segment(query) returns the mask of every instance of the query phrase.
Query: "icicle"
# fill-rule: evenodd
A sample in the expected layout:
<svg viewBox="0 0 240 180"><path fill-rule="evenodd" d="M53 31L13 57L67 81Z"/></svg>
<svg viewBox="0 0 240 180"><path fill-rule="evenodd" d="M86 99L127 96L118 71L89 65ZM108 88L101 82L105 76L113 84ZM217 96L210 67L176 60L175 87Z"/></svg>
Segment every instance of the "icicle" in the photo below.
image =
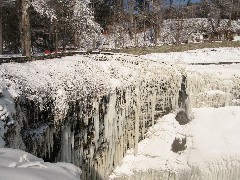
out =
<svg viewBox="0 0 240 180"><path fill-rule="evenodd" d="M71 155L69 151L69 147L71 147L71 144L69 144L69 138L70 128L66 126L65 125L62 129L61 147L61 160L65 162L70 162L69 156Z"/></svg>
<svg viewBox="0 0 240 180"><path fill-rule="evenodd" d="M141 109L140 104L140 96L139 91L139 87L137 84L135 92L136 94L136 100L135 115L135 138L134 142L135 140L134 144L135 146L134 151L135 155L137 154L138 150L139 133L139 121L140 107Z"/></svg>
<svg viewBox="0 0 240 180"><path fill-rule="evenodd" d="M98 102L95 102L94 105L95 109L94 122L95 135L94 139L95 143L95 147L97 150L98 146L98 143L97 142L99 138L99 106Z"/></svg>
<svg viewBox="0 0 240 180"><path fill-rule="evenodd" d="M152 125L154 125L155 116L155 112L156 100L156 92L154 89L153 92L151 100L151 109L152 111L151 115L152 121Z"/></svg>

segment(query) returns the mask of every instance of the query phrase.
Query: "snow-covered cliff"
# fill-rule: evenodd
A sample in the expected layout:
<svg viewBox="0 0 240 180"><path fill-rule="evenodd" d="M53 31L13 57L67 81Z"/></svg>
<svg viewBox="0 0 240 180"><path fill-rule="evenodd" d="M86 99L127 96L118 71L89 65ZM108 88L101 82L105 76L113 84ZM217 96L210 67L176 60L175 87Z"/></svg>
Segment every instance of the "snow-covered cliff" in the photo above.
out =
<svg viewBox="0 0 240 180"><path fill-rule="evenodd" d="M5 64L1 65L0 74L3 79L9 82L9 87L15 90L17 95L14 99L15 112L12 113L15 117L15 123L7 133L13 131L20 136L5 136L5 142L7 146L19 148L50 161L58 161L71 162L83 169L83 179L100 177L106 179L114 167L120 163L125 153L128 148L135 148L136 152L139 139L142 139L149 126L154 124L157 116L160 116L178 107L178 99L181 82L182 77L178 70L169 65L150 61L144 61L136 57L120 55L110 56L96 55L98 56L84 56L68 57L61 59L34 62L22 64ZM24 142L23 144L15 143L15 141Z"/></svg>
<svg viewBox="0 0 240 180"><path fill-rule="evenodd" d="M138 142L146 137L147 130L157 122L158 117L182 108L190 114L192 107L237 105L240 99L239 88L239 74L235 73L221 76L220 67L217 72L213 72L207 68L201 72L201 66L197 66L180 63L165 63L157 60L149 60L127 54L103 55L97 55L66 57L58 59L31 62L21 64L17 63L5 64L0 65L1 89L2 95L0 99L2 112L7 112L9 121L1 121L1 135L6 147L12 147L21 149L51 162L61 161L73 163L82 169L82 179L107 179L115 167L120 164L128 149L133 149L133 154L138 154ZM5 113L1 113L1 119L5 119Z"/></svg>

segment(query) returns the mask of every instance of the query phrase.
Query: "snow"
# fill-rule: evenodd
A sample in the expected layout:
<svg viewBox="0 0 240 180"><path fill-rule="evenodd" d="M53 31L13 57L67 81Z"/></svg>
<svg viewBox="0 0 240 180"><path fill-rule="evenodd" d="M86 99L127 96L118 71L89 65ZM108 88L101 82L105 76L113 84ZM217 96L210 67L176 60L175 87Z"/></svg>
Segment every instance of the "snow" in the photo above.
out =
<svg viewBox="0 0 240 180"><path fill-rule="evenodd" d="M13 101L13 97L17 96L16 95L14 91L11 87L8 87L8 82L4 80L0 77L0 148L3 147L4 147L5 143L3 139L3 136L6 131L5 125L7 124L9 125L13 123L13 119L12 116L15 112L14 104Z"/></svg>
<svg viewBox="0 0 240 180"><path fill-rule="evenodd" d="M114 24L111 28L110 34L105 33L103 40L103 44L102 49L114 49L128 47L143 47L156 46L154 45L160 46L166 44L172 45L178 41L181 43L200 43L204 41L203 35L208 35L214 31L213 27L218 31L224 31L229 29L228 23L228 19L221 19L218 28L217 22L213 20L213 24L211 24L210 19L204 18L191 18L187 19L168 19L163 21L160 26L160 34L157 40L157 44L155 44L154 37L155 37L154 32L154 28L147 28L145 32L141 32L134 34L134 30L132 30L132 38L130 35L129 29L125 27L121 24ZM240 29L240 25L239 21L232 20L231 23L231 31L236 32ZM235 36L235 41L239 41L239 37Z"/></svg>
<svg viewBox="0 0 240 180"><path fill-rule="evenodd" d="M239 64L217 64L220 62L240 62L240 48L211 48L182 52L154 54L145 55L140 57L147 60L151 59L156 62L162 62L171 64L186 76L186 91L188 95L187 104L188 104L187 111L192 113L190 115L192 119L191 123L181 127L176 120L174 114L170 114L160 119L158 123L150 129L146 136L147 138L141 141L138 145L138 151L130 149L122 161L122 165L116 168L109 179L155 179L153 178L164 179L179 178L186 179L190 178L215 179L236 179L240 177L239 171L240 155L240 143L238 142L239 132L238 133L239 126L240 108L228 105L239 105L239 77L240 73L239 68ZM187 149L183 152L175 153L170 149L175 138L183 139L188 138L186 143ZM210 65L191 65L194 63L214 63ZM212 108L214 107L223 107L221 108Z"/></svg>
<svg viewBox="0 0 240 180"><path fill-rule="evenodd" d="M65 163L51 163L43 162L43 160L32 155L26 152L20 150L7 148L0 148L0 179L9 179L13 180L24 179L32 179L36 180L53 179L57 179L80 180L81 170L75 166L71 164Z"/></svg>
<svg viewBox="0 0 240 180"><path fill-rule="evenodd" d="M206 48L202 49L192 50L181 52L161 53L155 53L139 56L145 59L152 60L169 63L185 64L194 63L211 63L232 62L240 62L240 48L238 47L231 47L227 48Z"/></svg>
<svg viewBox="0 0 240 180"><path fill-rule="evenodd" d="M19 135L14 137L15 142L12 144L17 148L25 149L21 146L17 146L22 140L21 129L28 134L32 144L27 145L26 150L30 146L28 151L41 157L45 157L52 152L53 148L58 142L53 140L54 133L58 132L59 140L62 144L56 160L61 161L71 162L79 167L88 165L95 169L90 168L83 170L83 177L87 178L90 174L94 180L94 172L98 172L103 178L107 178L115 165L119 163L124 155L128 146L133 147L137 150L137 145L139 140L145 132L149 124L148 120L151 119L150 123L154 124L154 116L158 113L165 111L164 108L176 108L178 103L178 96L181 80L181 73L170 65L149 61L144 61L140 58L134 56L117 54L107 56L101 55L80 56L80 55L58 59L25 63L14 63L2 64L0 70L0 75L4 80L9 82L9 87L13 88L20 98L16 103L18 108L17 131ZM46 109L51 108L48 114L51 117L47 119L42 119L35 116L29 116L24 108L20 103L27 104L33 104L33 101L39 108L34 109L36 114L41 113L42 109ZM73 104L81 108L70 117L68 117L70 111ZM42 121L53 124L53 130L48 127L44 129ZM82 131L75 133L72 129L82 128ZM144 118L137 113L144 109ZM136 124L132 114L139 117ZM158 103L160 107L159 111L154 111ZM44 147L40 153L38 147ZM40 136L45 129L44 136ZM80 121L83 126L78 125ZM30 141L23 141L27 144ZM75 102L79 100L79 105ZM47 104L51 102L51 107ZM145 127L140 128L141 124ZM90 138L89 133L92 134Z"/></svg>
<svg viewBox="0 0 240 180"><path fill-rule="evenodd" d="M21 55L23 54L0 54L0 58L6 58L19 57L26 57Z"/></svg>
<svg viewBox="0 0 240 180"><path fill-rule="evenodd" d="M177 178L182 178L187 179L196 174L198 178L205 179L227 179L239 179L240 147L239 137L240 135L239 127L240 129L240 107L233 107L211 108L201 108L193 109L191 116L192 119L190 123L186 125L180 125L175 119L175 114L171 113L159 119L156 125L150 128L145 139L140 142L138 146L139 149L136 155L130 150L124 158L122 165L116 168L110 178L111 179L120 179L125 177L127 179L136 179L141 174L142 178L148 179L158 178L165 173L173 172ZM175 138L187 138L186 145L187 148L183 151L176 153L172 151L172 144ZM188 174L192 171L193 174ZM183 172L189 172L184 174Z"/></svg>
<svg viewBox="0 0 240 180"><path fill-rule="evenodd" d="M31 4L37 13L38 12L40 15L48 17L52 22L54 21L58 22L59 21L64 21L65 24L67 24L73 28L75 32L75 34L77 41L75 42L77 46L80 50L84 50L95 49L101 44L101 30L102 30L99 24L95 22L92 9L89 7L90 1L86 0L71 1L61 2L57 5L56 4L52 4L45 0L32 0ZM57 11L68 11L69 13L64 17L58 15Z"/></svg>
<svg viewBox="0 0 240 180"><path fill-rule="evenodd" d="M222 61L226 62L239 61L240 48L220 48L218 49L207 49L176 53L160 54L156 56L152 54L140 57L124 54L100 55L79 55L57 59L24 63L9 63L0 65L1 91L3 95L0 99L2 112L8 111L8 119L18 124L18 133L13 144L20 148L21 141L20 129L29 127L25 121L29 121L22 115L17 119L10 118L15 114L14 104L20 96L23 103L35 102L40 107L36 114L49 107L48 102L53 104L51 111L53 118L49 120L60 133L61 147L57 160L71 162L80 167L86 165L94 167L94 171L89 168L83 172L83 177L94 176L93 172L98 172L102 177L107 178L115 166L121 164L127 148L132 148L130 158L133 163L132 167L137 166L136 170L141 170L144 176L149 168L153 173L160 175L164 171L174 173L181 169L189 173L194 169L198 173L198 165L187 169L186 154L180 156L176 153L168 153L174 138L182 139L187 137L187 153L190 147L193 147L193 137L199 137L191 132L194 127L194 122L198 122L194 108L205 107L219 107L231 105L239 105L240 91L240 75L238 71L239 64L220 65L193 65L192 62L197 63L204 61L216 63ZM34 155L40 145L45 148L41 155L45 157L47 153L51 153L54 145L53 138L53 131L49 128L49 124L43 124L35 125L29 130L34 143L31 150ZM149 126L156 123L155 117L160 115L169 110L173 111L180 108L186 108L188 113L193 111L194 120L189 125L181 126L173 119L175 115L171 114L155 125L157 129L152 128L146 136L145 134ZM179 107L179 93L184 75L186 79L185 87L187 107ZM141 175L126 166L125 171L137 178ZM80 108L80 110L68 118L68 113L72 111L72 105ZM1 121L0 135L3 136L6 130L2 127L9 121ZM18 160L10 166L18 167L23 165ZM160 145L155 150L150 144L157 144L161 140ZM83 127L76 126L77 122L84 123ZM80 132L73 132L77 128L83 128ZM35 165L44 167L45 164L33 163ZM165 156L158 157L163 150ZM25 109L17 109L23 114ZM147 138L138 144L139 139ZM141 149L143 143L149 144ZM81 100L77 106L76 100ZM116 170L116 175L122 175ZM178 164L177 169L174 163ZM226 59L221 59L223 55ZM175 59L180 59L177 63ZM145 166L149 162L149 167ZM76 117L77 113L80 118Z"/></svg>
<svg viewBox="0 0 240 180"><path fill-rule="evenodd" d="M59 117L66 115L66 109L68 109L68 101L93 93L99 96L108 92L112 89L113 90L117 87L126 87L130 85L136 84L137 77L143 76L145 79L145 74L140 72L145 70L150 71L146 68L152 69L154 67L148 66L149 61L142 62L141 65L137 66L131 63L131 59L139 63L143 60L135 57L118 55L107 57L107 61L98 61L99 58L102 58L102 55L96 56L83 56L80 55L72 57L66 57L59 59L32 62L23 64L17 63L5 64L1 65L0 76L5 77L9 80L12 88L19 94L26 94L31 99L41 101L44 96L49 96L49 91L55 102L56 115L61 116ZM166 68L171 68L165 65L157 64L155 65L166 66ZM118 60L122 58L122 62ZM145 68L144 65L148 65Z"/></svg>
<svg viewBox="0 0 240 180"><path fill-rule="evenodd" d="M235 75L239 75L240 74L239 70L240 66L240 64L232 63L234 64L224 65L195 65L187 66L186 69L199 72L202 73L206 73L206 72L210 74L214 74L220 77L230 77Z"/></svg>

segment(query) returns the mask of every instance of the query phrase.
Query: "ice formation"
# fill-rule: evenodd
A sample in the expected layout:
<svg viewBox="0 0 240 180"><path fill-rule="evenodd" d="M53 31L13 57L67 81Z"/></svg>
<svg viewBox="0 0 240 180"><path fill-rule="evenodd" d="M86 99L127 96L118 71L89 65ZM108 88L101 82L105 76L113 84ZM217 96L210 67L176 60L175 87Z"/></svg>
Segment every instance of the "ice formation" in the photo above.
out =
<svg viewBox="0 0 240 180"><path fill-rule="evenodd" d="M107 179L109 175L116 166L121 164L127 150L132 147L134 155L139 153L138 142L146 137L146 133L149 127L154 125L159 117L180 108L185 109L189 114L192 108L207 106L220 107L230 105L238 105L240 97L239 91L240 79L239 74L235 75L223 76L218 73L203 72L196 66L181 64L167 64L160 61L149 60L125 54L105 55L97 55L66 57L59 59L31 62L22 64L14 63L1 65L0 72L1 82L6 82L1 91L5 95L0 97L0 104L5 97L4 104L0 108L0 114L4 108L15 107L8 111L16 122L11 126L6 126L7 130L0 131L5 141L5 146L19 148L31 153L48 161L54 162L58 161L71 162L82 169L82 179Z"/></svg>
<svg viewBox="0 0 240 180"><path fill-rule="evenodd" d="M22 134L22 138L26 146L25 150L33 154L51 161L58 161L71 162L83 169L82 179L85 179L90 176L94 179L101 178L106 179L116 165L120 164L128 148L135 148L136 153L139 140L143 138L149 126L154 125L156 118L178 107L178 99L182 76L178 70L169 65L150 61L144 61L136 57L119 55L109 56L98 55L96 56L77 56L73 59L69 60L68 58L39 62L34 62L22 64L2 64L0 71L1 76L8 80L19 95L15 100L16 114L20 127L15 130ZM6 142L11 143L11 139L6 138Z"/></svg>
<svg viewBox="0 0 240 180"><path fill-rule="evenodd" d="M239 160L240 156L239 152L238 133L239 107L233 107L233 105L239 105L239 100L240 96L239 89L240 80L239 65L235 64L227 65L190 65L196 58L202 59L207 62L212 61L223 61L221 55L213 60L214 54L207 49L203 51L209 52L206 58L197 55L203 50L196 50L194 59L183 56L186 52L181 53L157 54L143 56L146 59L152 59L162 62L158 57L162 57L169 56L170 63L183 74L180 94L180 106L185 109L187 113L191 115L192 121L186 125L181 125L174 119L175 114L170 114L160 120L155 126L151 127L144 140L140 141L138 151L130 150L123 160L123 164L115 169L109 179L205 179L239 179ZM186 140L186 150L174 153L171 146L176 138L182 143ZM231 62L231 60L239 61L239 54L234 54L224 62ZM231 49L238 53L238 49ZM226 55L230 52L226 50ZM201 63L199 60L194 62ZM235 55L235 59L231 59ZM221 49L216 50L221 52Z"/></svg>
<svg viewBox="0 0 240 180"><path fill-rule="evenodd" d="M240 96L239 87L240 89L240 76L238 75L227 76L223 76L219 73L215 73L198 72L194 67L193 70L186 71L186 78L187 76L186 83L186 93L188 94L188 98L190 109L194 107L220 107L234 105L239 105L237 100L239 100Z"/></svg>
<svg viewBox="0 0 240 180"><path fill-rule="evenodd" d="M10 87L8 83L1 78L0 79L0 148L5 146L4 135L8 129L8 127L10 127L13 125L14 121L13 115L15 114L14 103L13 99L12 97L17 95L13 92L15 91ZM17 142L16 143L17 145Z"/></svg>

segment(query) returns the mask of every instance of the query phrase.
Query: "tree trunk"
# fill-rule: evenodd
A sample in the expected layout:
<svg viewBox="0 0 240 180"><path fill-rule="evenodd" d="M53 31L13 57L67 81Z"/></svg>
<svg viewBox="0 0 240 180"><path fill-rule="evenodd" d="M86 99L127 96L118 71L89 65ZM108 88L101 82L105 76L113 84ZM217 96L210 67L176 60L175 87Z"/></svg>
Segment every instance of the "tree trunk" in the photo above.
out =
<svg viewBox="0 0 240 180"><path fill-rule="evenodd" d="M64 28L63 39L63 45L62 46L64 52L66 49L66 26L64 24Z"/></svg>
<svg viewBox="0 0 240 180"><path fill-rule="evenodd" d="M161 16L160 18L161 14L160 15L161 11L162 0L155 0L155 5L154 3L155 9L155 13L154 11L155 15L155 19L154 32L155 33L154 36L154 44L157 45L159 37L160 31L160 20Z"/></svg>
<svg viewBox="0 0 240 180"><path fill-rule="evenodd" d="M144 46L146 42L146 20L147 14L146 5L146 1L144 0L144 10L143 8L144 16L144 25L143 23L144 27Z"/></svg>
<svg viewBox="0 0 240 180"><path fill-rule="evenodd" d="M129 0L129 25L128 29L129 31L130 39L133 39L134 38L132 33L133 31L133 25L134 21L133 17L134 9L134 1L133 0Z"/></svg>
<svg viewBox="0 0 240 180"><path fill-rule="evenodd" d="M137 28L136 19L134 22L134 30L135 32L134 37L134 41L135 47L137 47L137 43L138 45L137 40Z"/></svg>
<svg viewBox="0 0 240 180"><path fill-rule="evenodd" d="M231 6L229 14L229 20L228 24L229 28L231 28L232 20L233 6L233 0L231 2Z"/></svg>
<svg viewBox="0 0 240 180"><path fill-rule="evenodd" d="M79 35L77 31L75 29L74 34L74 48L78 49L79 47Z"/></svg>
<svg viewBox="0 0 240 180"><path fill-rule="evenodd" d="M146 37L146 22L144 18L144 43L145 45Z"/></svg>
<svg viewBox="0 0 240 180"><path fill-rule="evenodd" d="M31 42L30 25L29 16L29 12L28 7L29 9L29 0L22 0L21 3L21 21L20 25L21 33L21 39L22 51L22 55L26 56L27 58L31 58Z"/></svg>
<svg viewBox="0 0 240 180"><path fill-rule="evenodd" d="M3 30L2 17L3 13L2 12L2 0L0 0L0 54L3 54Z"/></svg>
<svg viewBox="0 0 240 180"><path fill-rule="evenodd" d="M133 24L133 20L134 6L134 1L132 0L130 0L129 5L129 9L130 21L131 27Z"/></svg>
<svg viewBox="0 0 240 180"><path fill-rule="evenodd" d="M57 20L54 20L54 25L55 35L54 33L55 39L55 53L59 52L58 51L58 25Z"/></svg>

